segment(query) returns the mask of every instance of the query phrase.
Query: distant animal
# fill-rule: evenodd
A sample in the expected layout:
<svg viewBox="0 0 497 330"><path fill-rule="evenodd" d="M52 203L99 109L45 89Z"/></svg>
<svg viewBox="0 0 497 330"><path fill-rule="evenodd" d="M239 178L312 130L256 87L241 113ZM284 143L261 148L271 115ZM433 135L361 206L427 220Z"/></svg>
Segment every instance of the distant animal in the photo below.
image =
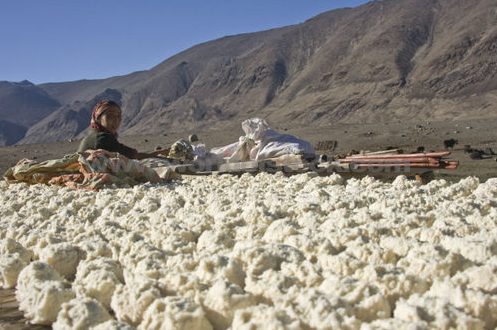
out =
<svg viewBox="0 0 497 330"><path fill-rule="evenodd" d="M473 151L473 148L472 150L471 145L464 145L464 151L465 153L469 153Z"/></svg>
<svg viewBox="0 0 497 330"><path fill-rule="evenodd" d="M443 143L445 149L453 149L456 144L458 144L458 141L452 138L450 139L444 140Z"/></svg>
<svg viewBox="0 0 497 330"><path fill-rule="evenodd" d="M417 153L424 153L425 151L425 147L423 146L418 146L416 150Z"/></svg>

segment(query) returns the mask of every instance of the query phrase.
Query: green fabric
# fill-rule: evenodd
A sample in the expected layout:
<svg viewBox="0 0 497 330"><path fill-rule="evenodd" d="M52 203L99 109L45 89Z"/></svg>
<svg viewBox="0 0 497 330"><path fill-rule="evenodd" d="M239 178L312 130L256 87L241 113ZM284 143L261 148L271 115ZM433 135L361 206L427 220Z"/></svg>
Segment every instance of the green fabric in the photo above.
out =
<svg viewBox="0 0 497 330"><path fill-rule="evenodd" d="M93 129L92 129L88 135L82 140L78 149L78 152L82 152L88 150L94 150L101 149L106 150L112 152L117 152L129 158L134 158L138 152L134 149L126 146L118 142L115 136L109 133L103 132L99 132Z"/></svg>

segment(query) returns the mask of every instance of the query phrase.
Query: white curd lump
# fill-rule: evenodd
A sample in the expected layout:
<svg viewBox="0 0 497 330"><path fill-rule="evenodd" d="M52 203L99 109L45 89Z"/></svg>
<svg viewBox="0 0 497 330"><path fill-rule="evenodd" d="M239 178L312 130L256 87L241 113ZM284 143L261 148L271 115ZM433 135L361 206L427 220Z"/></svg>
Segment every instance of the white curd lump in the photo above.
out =
<svg viewBox="0 0 497 330"><path fill-rule="evenodd" d="M76 273L76 269L80 260L81 260L82 253L81 249L74 245L67 243L50 244L42 250L39 256L40 260L45 262L52 266L58 273L66 278L72 278Z"/></svg>
<svg viewBox="0 0 497 330"><path fill-rule="evenodd" d="M184 178L179 182L156 185L146 184L125 189L103 189L97 193L50 186L0 183L0 285L5 288L15 287L20 309L32 323L53 324L54 328L129 329L393 329L493 329L497 327L497 177L484 182L470 176L454 183L437 179L423 186L400 175L390 184L369 177L345 180L338 175L322 177L309 173L287 177L279 173L235 176L223 175Z"/></svg>
<svg viewBox="0 0 497 330"><path fill-rule="evenodd" d="M23 268L27 266L33 257L33 253L11 238L6 238L4 239L0 239L0 287L6 289L15 287L19 274Z"/></svg>
<svg viewBox="0 0 497 330"><path fill-rule="evenodd" d="M53 330L63 330L67 329L80 330L85 330L98 325L104 322L111 320L111 317L104 307L96 300L89 298L82 298L80 299L75 299L63 304L56 321L53 325Z"/></svg>
<svg viewBox="0 0 497 330"><path fill-rule="evenodd" d="M49 265L45 263L37 261L32 263L23 269L19 275L16 292L16 296L19 302L19 309L24 312L24 316L32 323L37 324L52 324L56 319L62 304L69 301L75 297L74 293L71 289L69 284Z"/></svg>
<svg viewBox="0 0 497 330"><path fill-rule="evenodd" d="M22 270L27 264L16 252L15 254L11 254L0 256L0 287L5 289L14 288L16 285L19 274Z"/></svg>
<svg viewBox="0 0 497 330"><path fill-rule="evenodd" d="M167 297L165 298L157 299L148 307L138 328L139 330L158 329L195 330L210 330L213 328L206 317L202 307L197 304L192 300L188 298L176 297Z"/></svg>
<svg viewBox="0 0 497 330"><path fill-rule="evenodd" d="M22 245L11 238L6 238L4 239L0 239L0 256L11 255L17 255L17 257L25 263L29 263L33 257L33 253L22 246Z"/></svg>
<svg viewBox="0 0 497 330"><path fill-rule="evenodd" d="M88 261L84 261L80 263L77 269L77 273L73 285L74 290L78 297L85 297L85 296L93 298L102 304L105 308L110 309L111 299L116 287L124 282L122 268L118 262L108 258L101 258Z"/></svg>
<svg viewBox="0 0 497 330"><path fill-rule="evenodd" d="M142 320L143 315L146 309L157 299L165 296L165 288L161 283L142 275L136 275L126 274L126 285L118 285L112 297L111 306L118 320L135 326L139 324Z"/></svg>

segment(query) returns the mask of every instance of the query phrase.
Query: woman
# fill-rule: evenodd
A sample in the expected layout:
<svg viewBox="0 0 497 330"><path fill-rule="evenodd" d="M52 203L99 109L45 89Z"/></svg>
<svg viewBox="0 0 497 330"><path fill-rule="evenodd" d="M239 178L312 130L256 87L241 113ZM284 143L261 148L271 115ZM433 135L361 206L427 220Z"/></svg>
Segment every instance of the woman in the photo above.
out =
<svg viewBox="0 0 497 330"><path fill-rule="evenodd" d="M78 152L80 152L91 149L93 150L102 149L112 152L117 152L131 159L141 159L155 157L161 154L167 154L169 150L165 149L150 153L141 153L136 150L118 142L117 139L117 131L120 126L122 117L121 114L121 108L117 103L108 100L104 100L97 103L93 110L91 120L89 134L81 141Z"/></svg>

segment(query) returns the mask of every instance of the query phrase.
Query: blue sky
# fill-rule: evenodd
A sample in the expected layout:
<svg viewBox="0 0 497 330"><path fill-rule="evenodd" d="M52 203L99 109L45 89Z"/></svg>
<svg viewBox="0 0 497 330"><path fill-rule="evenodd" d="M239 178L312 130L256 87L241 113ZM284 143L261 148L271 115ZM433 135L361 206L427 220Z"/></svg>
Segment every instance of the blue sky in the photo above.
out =
<svg viewBox="0 0 497 330"><path fill-rule="evenodd" d="M366 0L168 0L0 0L0 80L18 81L27 79L35 83L102 78L148 69L175 54L196 44L228 35L258 31L302 22L324 11L344 7L354 7L367 2Z"/></svg>

